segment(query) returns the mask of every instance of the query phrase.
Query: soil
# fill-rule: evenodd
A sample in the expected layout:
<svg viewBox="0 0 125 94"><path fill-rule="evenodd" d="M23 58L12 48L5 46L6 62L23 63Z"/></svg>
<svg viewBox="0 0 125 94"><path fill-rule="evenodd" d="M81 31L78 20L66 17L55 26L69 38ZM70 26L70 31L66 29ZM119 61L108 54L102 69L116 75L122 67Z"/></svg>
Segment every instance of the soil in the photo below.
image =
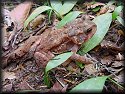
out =
<svg viewBox="0 0 125 94"><path fill-rule="evenodd" d="M24 58L20 58L17 64L16 60L11 64L4 68L2 68L3 73L4 77L6 72L6 76L2 81L2 92L24 92L28 91L33 92L65 92L70 90L78 84L83 81L88 79L92 77L107 75L117 82L117 84L116 84L110 80L106 80L106 82L103 89L103 92L124 92L124 89L117 85L119 84L123 86L124 84L124 75L123 77L124 69L124 58L123 53L124 55L124 49L122 45L124 44L124 36L125 36L124 32L125 28L120 24L116 21L113 21L109 29L102 42L97 46L86 54L91 59L96 61L96 63L88 66L79 67L76 62L72 61L62 64L55 68L51 70L49 74L50 78L50 87L47 87L44 80L45 70L45 68L39 67L35 60L31 58L24 61ZM88 16L90 15L94 17L95 17L98 12L92 12L91 9L86 9L86 7L80 7L84 4L81 3L77 5L79 6L75 6L74 10L84 10ZM10 10L12 10L15 5L20 3L22 2L16 0L12 2L3 1L4 6ZM32 31L34 32L26 34L27 33L23 32L19 33L17 40L25 38L23 33L25 33L25 37L28 37L24 40L27 40L29 36L34 34L35 30ZM20 43L18 43L15 47L14 49L10 48L7 48L12 51L13 51L19 47ZM33 7L34 9L39 3L34 2ZM2 54L8 54L9 52L2 50ZM87 5L88 2L83 3ZM49 26L53 26L50 23ZM43 31L46 29L44 27ZM53 18L55 17L52 14Z"/></svg>

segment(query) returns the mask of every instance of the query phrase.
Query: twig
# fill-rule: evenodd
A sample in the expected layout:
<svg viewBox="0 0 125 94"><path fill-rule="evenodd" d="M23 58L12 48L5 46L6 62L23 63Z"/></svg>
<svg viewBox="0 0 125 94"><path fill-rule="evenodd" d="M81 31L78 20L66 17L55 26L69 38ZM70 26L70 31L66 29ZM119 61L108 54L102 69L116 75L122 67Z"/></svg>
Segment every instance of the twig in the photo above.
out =
<svg viewBox="0 0 125 94"><path fill-rule="evenodd" d="M125 87L123 87L123 86L119 84L115 81L109 77L108 79L117 85L122 89L125 89Z"/></svg>
<svg viewBox="0 0 125 94"><path fill-rule="evenodd" d="M60 81L58 77L55 77L56 79L64 89L65 85Z"/></svg>
<svg viewBox="0 0 125 94"><path fill-rule="evenodd" d="M12 44L12 48L14 48L15 43L18 36L23 29L22 27L15 36L14 40Z"/></svg>

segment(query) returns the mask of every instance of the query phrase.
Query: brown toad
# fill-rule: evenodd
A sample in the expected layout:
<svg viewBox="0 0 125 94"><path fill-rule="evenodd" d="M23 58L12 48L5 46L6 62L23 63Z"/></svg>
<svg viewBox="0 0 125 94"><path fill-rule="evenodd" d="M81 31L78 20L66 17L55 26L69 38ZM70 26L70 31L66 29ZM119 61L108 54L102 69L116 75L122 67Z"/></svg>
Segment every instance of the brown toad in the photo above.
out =
<svg viewBox="0 0 125 94"><path fill-rule="evenodd" d="M84 57L85 56L81 56L77 54L76 53L79 48L80 48L81 44L82 44L92 37L93 35L96 31L96 27L95 23L89 20L83 20L82 18L78 18L73 21L69 23L63 27L59 29L58 29L55 27L49 28L44 31L40 37L42 37L36 42L38 43L34 44L36 48L35 52L34 57L37 63L42 64L44 66L46 65L48 61L54 57L54 54L59 54L68 51L72 51L75 53L69 58L71 59L86 63L90 63L91 62Z"/></svg>
<svg viewBox="0 0 125 94"><path fill-rule="evenodd" d="M53 58L56 55L54 54L59 54L64 52L71 51L75 53L70 57L70 59L79 61L80 62L87 63L87 64L92 62L85 58L85 56L81 56L77 54L76 53L79 48L80 48L81 44L82 44L92 37L93 35L96 31L96 24L93 22L89 20L83 20L82 18L78 18L73 21L69 23L63 27L59 29L58 29L54 26L51 27L45 30L41 35L35 36L30 36L29 39L28 39L19 46L19 48L6 55L4 55L2 56L3 60L3 67L4 67L10 63L13 62L20 62L21 60L26 61L24 60L28 59L32 57L36 59L35 60L38 64L42 64L42 67L46 67L45 66L49 60Z"/></svg>

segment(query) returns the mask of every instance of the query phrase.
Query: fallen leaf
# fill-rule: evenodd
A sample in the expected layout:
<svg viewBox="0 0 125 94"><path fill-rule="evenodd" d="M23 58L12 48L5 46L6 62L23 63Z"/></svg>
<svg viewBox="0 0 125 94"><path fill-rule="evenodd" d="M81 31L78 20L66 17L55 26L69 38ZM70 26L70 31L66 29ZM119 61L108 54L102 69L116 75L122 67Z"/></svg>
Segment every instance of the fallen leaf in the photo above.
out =
<svg viewBox="0 0 125 94"><path fill-rule="evenodd" d="M118 51L122 51L123 49L122 44L121 46L117 46L114 42L105 40L104 39L101 43L101 47L110 49Z"/></svg>
<svg viewBox="0 0 125 94"><path fill-rule="evenodd" d="M121 67L125 66L124 63L124 61L114 61L112 65L111 66L111 67L116 68L120 67L123 66Z"/></svg>
<svg viewBox="0 0 125 94"><path fill-rule="evenodd" d="M116 54L116 60L124 60L124 56L121 54L119 52L117 56Z"/></svg>
<svg viewBox="0 0 125 94"><path fill-rule="evenodd" d="M25 80L19 84L18 87L22 90L34 90L33 86L32 88Z"/></svg>
<svg viewBox="0 0 125 94"><path fill-rule="evenodd" d="M31 21L29 25L30 25L30 28L35 29L41 24L42 24L45 19L45 15L41 15L43 14L39 15L32 21Z"/></svg>
<svg viewBox="0 0 125 94"><path fill-rule="evenodd" d="M118 84L119 83L124 83L124 70L120 72L119 75L114 77L114 80L116 80Z"/></svg>
<svg viewBox="0 0 125 94"><path fill-rule="evenodd" d="M30 22L43 12L47 11L48 10L53 9L51 7L47 6L39 6L41 7L37 7L30 15L26 20L24 23L24 28L25 30L28 25L29 23Z"/></svg>
<svg viewBox="0 0 125 94"><path fill-rule="evenodd" d="M12 91L12 84L8 84L4 86L3 87L3 91L9 92Z"/></svg>
<svg viewBox="0 0 125 94"><path fill-rule="evenodd" d="M53 86L50 90L50 92L61 92L62 88L63 88L58 81L56 81Z"/></svg>
<svg viewBox="0 0 125 94"><path fill-rule="evenodd" d="M6 79L15 79L16 77L14 72L9 72L3 71L2 73L3 77L3 81Z"/></svg>
<svg viewBox="0 0 125 94"><path fill-rule="evenodd" d="M62 79L58 79L59 81L56 81L53 86L52 88L51 86L50 92L56 92L60 93L58 92L62 93L66 92L66 90L68 86L69 85L65 85L63 84L65 86L63 86L58 82L60 81L62 83Z"/></svg>
<svg viewBox="0 0 125 94"><path fill-rule="evenodd" d="M101 62L102 64L107 65L111 64L111 63L113 60L114 59L113 56L104 56L101 60Z"/></svg>
<svg viewBox="0 0 125 94"><path fill-rule="evenodd" d="M120 35L121 35L125 37L125 34L123 30L117 30L119 36Z"/></svg>
<svg viewBox="0 0 125 94"><path fill-rule="evenodd" d="M85 69L89 75L94 74L97 72L97 71L94 66L93 64L87 64L89 65L85 65Z"/></svg>
<svg viewBox="0 0 125 94"><path fill-rule="evenodd" d="M23 25L24 22L28 16L33 3L30 1L26 1L16 6L10 13L10 15L13 21L17 23L20 27L17 27L20 29Z"/></svg>

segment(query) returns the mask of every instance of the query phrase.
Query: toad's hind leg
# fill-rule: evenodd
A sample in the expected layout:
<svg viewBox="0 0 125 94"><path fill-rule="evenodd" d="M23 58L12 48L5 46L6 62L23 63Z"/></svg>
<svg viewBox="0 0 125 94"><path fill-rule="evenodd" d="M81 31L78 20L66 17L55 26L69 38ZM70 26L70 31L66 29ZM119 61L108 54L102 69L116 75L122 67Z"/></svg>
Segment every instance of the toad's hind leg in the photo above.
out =
<svg viewBox="0 0 125 94"><path fill-rule="evenodd" d="M84 64L92 64L94 62L89 58L85 56L87 55L81 56L78 54L74 53L70 58L72 60L77 61Z"/></svg>
<svg viewBox="0 0 125 94"><path fill-rule="evenodd" d="M86 64L92 64L94 62L89 58L85 56L87 55L82 56L78 54L75 53L77 52L79 48L78 45L74 45L72 48L72 52L74 52L74 54L69 58L72 60L80 62Z"/></svg>

